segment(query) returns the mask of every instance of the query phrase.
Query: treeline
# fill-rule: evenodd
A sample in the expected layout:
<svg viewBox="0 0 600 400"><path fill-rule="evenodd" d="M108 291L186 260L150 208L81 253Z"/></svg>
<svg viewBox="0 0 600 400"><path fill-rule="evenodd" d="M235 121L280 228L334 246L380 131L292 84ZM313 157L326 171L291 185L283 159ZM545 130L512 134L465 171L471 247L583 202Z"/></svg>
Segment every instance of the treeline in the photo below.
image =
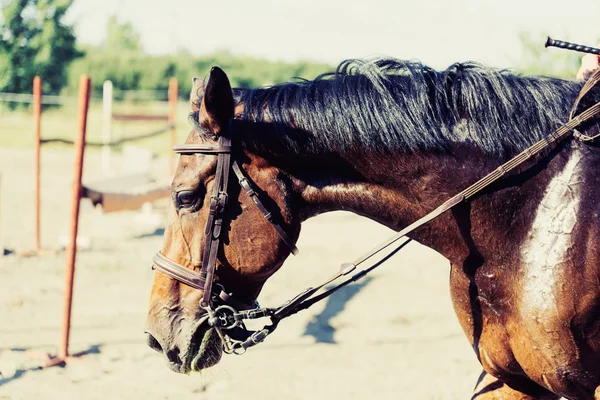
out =
<svg viewBox="0 0 600 400"><path fill-rule="evenodd" d="M118 47L118 43L127 42L122 31L132 28L127 25L119 25L113 21L116 26L113 30L119 33L115 39L96 47L87 46L80 49L83 56L72 62L68 71L68 82L62 93L73 95L77 93L77 87L81 74L88 74L92 79L93 95L98 97L102 96L102 85L105 80L111 80L113 84L115 99L131 98L123 91L138 90L157 91L147 93L147 98L166 100L169 78L173 76L179 80L179 95L183 100L188 98L193 77L205 78L212 66L218 65L226 71L233 87L255 87L285 82L293 78L313 79L320 74L334 70L335 66L307 61L289 62L277 62L246 56L235 55L227 51L222 51L200 56L183 51L167 55L151 55L143 52L136 43ZM550 75L573 79L580 64L580 54L564 51L549 51L540 46L544 35L535 35L523 33L519 36L523 47L521 58L512 61L517 70L527 75Z"/></svg>
<svg viewBox="0 0 600 400"><path fill-rule="evenodd" d="M94 96L101 96L103 81L112 80L115 98L126 97L123 91L136 90L163 91L163 93L150 94L157 100L166 99L169 78L173 76L179 80L179 97L188 99L193 76L204 78L212 66L218 65L226 71L233 87L255 87L284 82L296 77L312 79L324 72L332 71L335 67L327 64L299 61L294 63L276 62L245 56L239 56L223 51L203 56L195 56L185 51L169 55L151 55L136 51L126 52L109 52L100 47L89 47L83 49L85 55L72 63L69 69L68 83L63 93L76 94L80 75L85 74L91 76Z"/></svg>

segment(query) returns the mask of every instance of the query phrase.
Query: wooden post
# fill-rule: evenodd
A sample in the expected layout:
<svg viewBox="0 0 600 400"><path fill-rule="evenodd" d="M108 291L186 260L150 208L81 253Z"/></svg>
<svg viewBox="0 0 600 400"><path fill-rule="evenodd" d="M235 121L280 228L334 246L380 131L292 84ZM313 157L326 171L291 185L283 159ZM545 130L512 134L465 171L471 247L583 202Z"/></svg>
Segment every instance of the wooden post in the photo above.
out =
<svg viewBox="0 0 600 400"><path fill-rule="evenodd" d="M83 75L80 79L79 88L79 94L78 131L74 146L75 154L75 167L71 198L72 203L70 232L70 241L66 250L67 260L66 264L65 285L65 292L63 314L63 322L61 336L61 343L58 356L59 360L65 361L69 354L68 350L69 342L71 319L71 312L73 288L77 243L80 198L82 187L81 181L82 177L84 156L86 130L91 81L88 76Z"/></svg>
<svg viewBox="0 0 600 400"><path fill-rule="evenodd" d="M113 86L111 81L108 80L103 83L103 102L102 125L102 142L104 145L102 149L102 154L101 158L102 162L102 169L105 176L111 176L111 148L107 145L111 140L112 107L113 95Z"/></svg>
<svg viewBox="0 0 600 400"><path fill-rule="evenodd" d="M40 211L41 195L40 191L41 155L41 119L42 107L41 103L42 99L42 81L40 77L36 76L33 81L33 104L34 136L34 221L34 251L39 253L41 249L40 230Z"/></svg>
<svg viewBox="0 0 600 400"><path fill-rule="evenodd" d="M173 77L169 81L168 97L169 101L169 116L168 120L172 127L170 133L170 148L176 145L176 126L177 110L178 88L178 83L177 78ZM169 151L169 167L170 175L173 176L175 169L175 154L173 151Z"/></svg>

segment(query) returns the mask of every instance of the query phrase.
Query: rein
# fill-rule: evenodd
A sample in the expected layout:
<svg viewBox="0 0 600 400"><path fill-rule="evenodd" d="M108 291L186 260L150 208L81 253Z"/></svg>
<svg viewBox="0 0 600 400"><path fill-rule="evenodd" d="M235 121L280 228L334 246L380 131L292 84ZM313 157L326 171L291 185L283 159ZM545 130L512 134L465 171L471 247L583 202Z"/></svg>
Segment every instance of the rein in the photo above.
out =
<svg viewBox="0 0 600 400"><path fill-rule="evenodd" d="M229 129L221 133L218 146L191 144L174 146L173 150L182 155L208 154L218 157L214 184L209 207L205 233L206 239L201 269L199 274L167 258L159 252L154 257L154 267L168 276L196 289L204 291L200 305L208 314L208 324L215 329L221 338L225 353L243 354L248 348L260 343L277 328L280 321L324 299L343 287L363 277L383 263L409 243L412 239L408 238L400 244L395 244L402 238L461 203L472 198L508 173L516 170L526 162L544 151L553 149L572 134L577 139L585 143L592 142L600 136L588 137L574 130L600 114L600 101L574 117L582 98L600 81L600 69L591 76L581 90L575 102L568 122L471 185L367 253L350 263L344 263L334 275L320 285L308 288L276 308L261 308L256 302L249 304L227 293L221 285L214 282L217 255L225 210L228 198L227 191L230 168L234 172L240 184L295 256L298 250L291 239L261 201L236 161L231 158L232 149ZM270 318L270 324L257 331L247 331L243 321L259 318ZM394 248L380 260L370 266L352 274L358 266L394 244ZM345 276L344 281L318 294L324 287Z"/></svg>

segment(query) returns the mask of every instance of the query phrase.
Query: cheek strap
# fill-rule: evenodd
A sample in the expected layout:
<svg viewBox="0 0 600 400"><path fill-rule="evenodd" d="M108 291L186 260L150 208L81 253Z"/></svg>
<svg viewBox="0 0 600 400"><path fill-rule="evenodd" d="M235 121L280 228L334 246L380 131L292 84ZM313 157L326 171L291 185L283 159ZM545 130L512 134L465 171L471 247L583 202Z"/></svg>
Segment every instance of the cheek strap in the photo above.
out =
<svg viewBox="0 0 600 400"><path fill-rule="evenodd" d="M299 252L293 241L264 205L259 198L256 192L252 187L247 177L245 177L236 160L232 161L232 168L237 178L240 185L251 199L256 206L261 212L267 221L269 221L282 240L288 247L291 251L293 255L297 255Z"/></svg>

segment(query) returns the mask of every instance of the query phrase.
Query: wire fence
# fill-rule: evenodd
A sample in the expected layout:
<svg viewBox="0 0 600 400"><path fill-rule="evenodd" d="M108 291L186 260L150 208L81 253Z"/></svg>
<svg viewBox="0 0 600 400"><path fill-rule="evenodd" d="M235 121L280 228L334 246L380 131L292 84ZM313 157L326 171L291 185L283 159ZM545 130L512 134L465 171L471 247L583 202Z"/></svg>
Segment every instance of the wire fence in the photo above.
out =
<svg viewBox="0 0 600 400"><path fill-rule="evenodd" d="M73 105L77 104L78 98L69 96L47 95L42 96L42 104L47 105ZM32 94L14 93L0 92L0 101L6 102L19 103L33 103L34 97Z"/></svg>
<svg viewBox="0 0 600 400"><path fill-rule="evenodd" d="M114 90L114 100L126 102L139 102L160 104L164 104L168 103L166 90ZM22 93L0 92L0 102L17 103L24 103L28 104L33 103L34 96L29 93ZM76 105L78 100L76 96L52 95L43 95L42 100L42 105ZM95 102L103 100L101 96L91 96L90 100Z"/></svg>
<svg viewBox="0 0 600 400"><path fill-rule="evenodd" d="M125 143L138 141L161 135L174 127L174 124L170 123L159 129L150 132L127 137L105 143L101 142L90 142L86 141L85 145L92 147L102 147L107 146L112 147L119 146ZM53 143L69 145L74 145L74 141L60 138L51 138L47 139L42 139L39 141L43 144L49 143Z"/></svg>
<svg viewBox="0 0 600 400"><path fill-rule="evenodd" d="M170 145L164 146L153 140L170 132L169 145L173 144L176 133L175 129L177 94L171 92L173 82L169 82L169 90L116 90L110 93L111 106L106 107L106 94L102 91L100 96L92 96L89 101L96 104L90 111L91 128L85 145L94 148L104 148L103 153L109 154L105 158L110 158L110 149L114 149L126 144L134 144L149 148L153 151L161 152ZM25 146L30 145L31 108L35 112L36 98L34 93L22 93L0 92L0 131L12 133L8 135L1 135L0 145ZM37 99L43 105L45 138L39 138L39 144L75 145L71 135L63 133L75 129L75 122L72 117L78 104L78 98L70 95L44 94ZM110 134L106 135L104 131L112 126L113 131L112 138ZM110 116L103 115L108 112ZM177 84L175 79L175 90Z"/></svg>

